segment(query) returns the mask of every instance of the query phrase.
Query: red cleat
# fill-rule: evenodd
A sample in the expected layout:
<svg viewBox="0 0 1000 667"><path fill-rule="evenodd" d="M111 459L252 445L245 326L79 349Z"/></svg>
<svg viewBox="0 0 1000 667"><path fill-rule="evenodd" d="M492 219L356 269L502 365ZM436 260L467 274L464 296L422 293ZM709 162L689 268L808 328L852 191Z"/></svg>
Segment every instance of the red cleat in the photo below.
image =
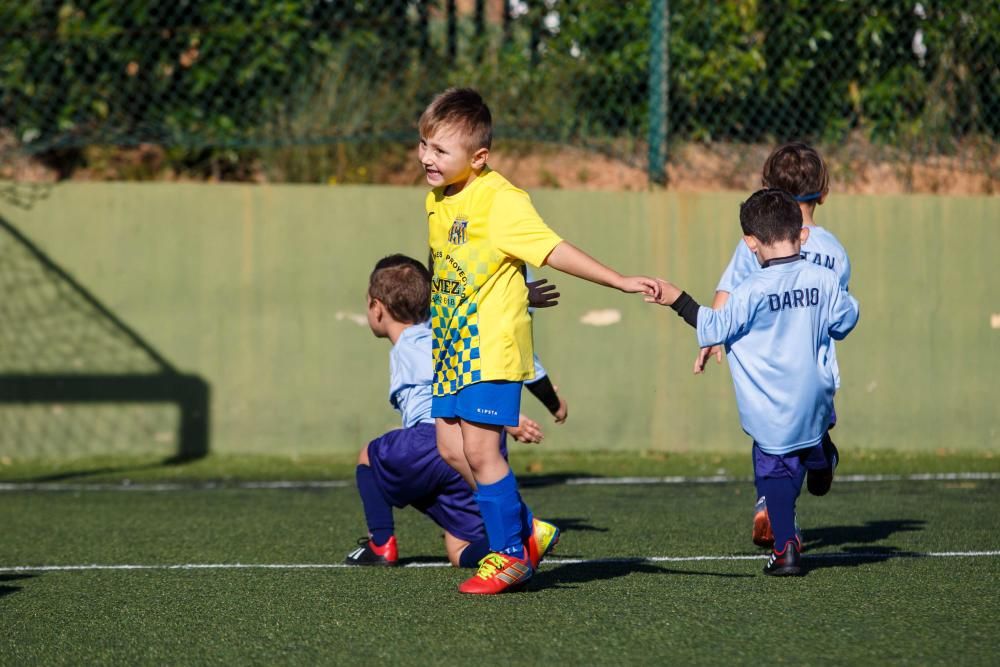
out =
<svg viewBox="0 0 1000 667"><path fill-rule="evenodd" d="M523 588L531 578L533 571L527 558L521 559L505 554L493 552L484 557L479 563L479 569L477 573L459 586L459 592L470 594L492 595L507 592L512 592Z"/></svg>
<svg viewBox="0 0 1000 667"><path fill-rule="evenodd" d="M775 576L801 576L804 572L801 560L799 544L797 540L788 540L781 552L774 550L771 555L763 571L766 575Z"/></svg>
<svg viewBox="0 0 1000 667"><path fill-rule="evenodd" d="M368 537L358 539L358 547L345 558L345 563L349 565L366 566L398 566L398 550L396 538L393 534L383 546L376 546Z"/></svg>
<svg viewBox="0 0 1000 667"><path fill-rule="evenodd" d="M752 540L757 546L771 548L774 544L774 538L766 505L765 499L762 495L755 504L754 511L752 534Z"/></svg>
<svg viewBox="0 0 1000 667"><path fill-rule="evenodd" d="M774 544L774 537L767 509L765 496L761 496L755 504L752 533L752 539L755 544L761 547L769 548L773 548ZM796 545L800 554L804 549L804 544L801 532L796 517L795 524L795 536Z"/></svg>

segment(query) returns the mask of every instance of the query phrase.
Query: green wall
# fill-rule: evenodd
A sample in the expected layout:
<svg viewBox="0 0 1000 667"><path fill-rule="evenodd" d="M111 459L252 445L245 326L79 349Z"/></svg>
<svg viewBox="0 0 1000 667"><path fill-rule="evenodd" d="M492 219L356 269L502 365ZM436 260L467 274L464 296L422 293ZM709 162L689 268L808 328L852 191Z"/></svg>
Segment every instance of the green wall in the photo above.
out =
<svg viewBox="0 0 1000 667"><path fill-rule="evenodd" d="M386 398L388 345L353 320L363 314L367 274L377 258L398 250L422 259L426 254L422 188L162 184L60 184L28 208L0 201L0 214L31 239L178 368L204 377L213 388L212 449L221 452L306 454L356 450L371 437L398 424ZM847 448L1000 449L1000 324L991 325L991 314L1000 315L1000 198L912 196L833 196L816 214L848 247L854 268L851 288L863 308L859 327L838 349L844 383L837 399L839 441ZM690 374L696 348L694 333L669 310L543 269L539 274L556 281L563 295L560 307L536 314L536 348L570 406L570 420L562 427L547 423L546 449L750 450L738 422L727 368L713 366L705 377ZM541 192L532 193L537 207L553 228L580 247L621 271L651 273L671 279L706 303L739 235L737 212L740 194ZM622 322L597 328L579 322L587 311L609 308L621 310ZM525 412L541 420L545 410L526 393Z"/></svg>

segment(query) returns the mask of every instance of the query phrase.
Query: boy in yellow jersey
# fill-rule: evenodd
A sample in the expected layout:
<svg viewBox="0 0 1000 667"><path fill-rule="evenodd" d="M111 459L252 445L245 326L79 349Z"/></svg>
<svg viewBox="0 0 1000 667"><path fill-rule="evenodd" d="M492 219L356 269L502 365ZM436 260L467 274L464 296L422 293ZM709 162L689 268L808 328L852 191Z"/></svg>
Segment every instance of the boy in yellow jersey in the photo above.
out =
<svg viewBox="0 0 1000 667"><path fill-rule="evenodd" d="M533 378L532 335L525 282L521 269L525 262L535 266L547 265L570 274L626 292L658 296L661 286L652 278L622 276L561 239L543 223L528 196L486 165L493 135L490 110L476 90L448 88L431 102L419 120L419 157L432 190L425 200L432 262L431 326L433 337L434 380L431 415L436 418L437 443L441 456L473 486L492 552L481 560L478 572L459 587L460 593L495 594L523 587L533 575L533 559L523 549L532 532L533 516L521 499L515 478L499 447L504 426L517 424L522 383ZM553 526L550 535L538 536L543 547L559 535Z"/></svg>

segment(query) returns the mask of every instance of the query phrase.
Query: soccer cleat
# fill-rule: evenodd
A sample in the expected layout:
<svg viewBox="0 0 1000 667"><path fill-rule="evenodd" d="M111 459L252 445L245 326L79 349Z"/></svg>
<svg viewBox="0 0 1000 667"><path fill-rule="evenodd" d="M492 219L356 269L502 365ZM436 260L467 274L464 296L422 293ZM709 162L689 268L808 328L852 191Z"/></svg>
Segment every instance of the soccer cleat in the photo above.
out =
<svg viewBox="0 0 1000 667"><path fill-rule="evenodd" d="M758 546L766 548L772 548L774 544L774 537L771 526L766 504L766 498L762 495L757 501L754 508L754 513L752 533L752 541ZM800 552L804 550L804 544L802 535L796 516L795 519L795 537Z"/></svg>
<svg viewBox="0 0 1000 667"><path fill-rule="evenodd" d="M525 552L532 568L536 570L543 559L558 543L560 536L559 528L550 523L533 518L532 532L525 544Z"/></svg>
<svg viewBox="0 0 1000 667"><path fill-rule="evenodd" d="M367 537L359 538L358 547L347 555L344 562L349 565L364 566L398 566L398 548L395 536L391 536L387 542L381 547L376 545Z"/></svg>
<svg viewBox="0 0 1000 667"><path fill-rule="evenodd" d="M782 552L772 551L771 555L763 570L766 575L777 576L799 576L803 574L801 562L800 549L796 540L789 540L785 545Z"/></svg>
<svg viewBox="0 0 1000 667"><path fill-rule="evenodd" d="M492 552L479 561L479 569L476 574L464 582L459 587L459 593L490 595L516 591L524 587L531 578L533 571L527 558L519 559L510 555Z"/></svg>
<svg viewBox="0 0 1000 667"><path fill-rule="evenodd" d="M831 467L820 470L807 470L807 488L810 494L817 496L822 496L829 492L833 481L835 470L839 461L839 452L827 433L822 443L824 452L831 463Z"/></svg>
<svg viewBox="0 0 1000 667"><path fill-rule="evenodd" d="M752 540L755 545L769 548L773 546L774 538L767 510L765 497L761 496L757 501L754 508L752 535Z"/></svg>

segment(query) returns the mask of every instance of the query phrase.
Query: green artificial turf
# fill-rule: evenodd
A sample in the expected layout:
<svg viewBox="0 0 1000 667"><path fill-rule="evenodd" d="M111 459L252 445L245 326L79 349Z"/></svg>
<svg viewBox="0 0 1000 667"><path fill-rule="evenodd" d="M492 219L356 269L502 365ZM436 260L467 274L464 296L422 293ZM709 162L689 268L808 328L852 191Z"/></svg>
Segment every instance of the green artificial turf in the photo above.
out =
<svg viewBox="0 0 1000 667"><path fill-rule="evenodd" d="M1000 480L838 482L826 498L801 497L798 514L807 544L805 578L776 580L762 576L763 554L749 540L753 488L749 482L701 484L565 485L556 477L528 478L523 494L538 514L564 529L558 551L538 570L528 592L486 598L461 596L454 589L469 572L445 568L439 529L411 508L397 513L397 532L404 564L428 566L388 570L314 567L44 571L39 565L322 565L339 563L365 529L353 487L290 490L246 489L5 491L0 498L0 567L1 663L6 664L353 664L376 661L394 664L763 664L993 664L1000 645L995 626L1000 614L1000 555L926 557L931 552L1000 551Z"/></svg>

